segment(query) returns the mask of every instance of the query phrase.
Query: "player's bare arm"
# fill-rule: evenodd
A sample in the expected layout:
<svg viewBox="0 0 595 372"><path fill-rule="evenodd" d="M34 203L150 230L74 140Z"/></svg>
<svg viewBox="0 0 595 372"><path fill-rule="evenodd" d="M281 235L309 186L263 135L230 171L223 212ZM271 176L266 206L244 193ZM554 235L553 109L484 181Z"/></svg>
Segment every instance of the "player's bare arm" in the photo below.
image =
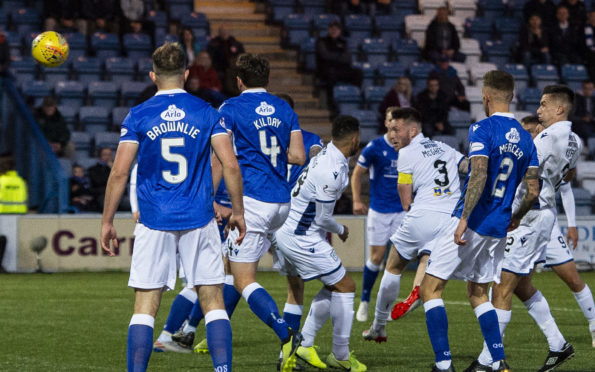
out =
<svg viewBox="0 0 595 372"><path fill-rule="evenodd" d="M356 163L351 179L351 186L353 201L353 213L356 215L366 215L368 211L367 207L361 200L361 180L367 169L363 167Z"/></svg>
<svg viewBox="0 0 595 372"><path fill-rule="evenodd" d="M529 167L523 179L523 182L526 186L527 191L520 203L519 207L513 214L507 231L511 231L515 229L519 226L521 220L529 210L530 210L537 200L539 196L539 167Z"/></svg>
<svg viewBox="0 0 595 372"><path fill-rule="evenodd" d="M469 169L469 158L465 157L459 162L458 170L460 174L465 175L468 173Z"/></svg>
<svg viewBox="0 0 595 372"><path fill-rule="evenodd" d="M455 244L462 245L466 244L466 240L462 240L462 236L467 228L467 221L473 210L481 197L486 182L487 176L488 158L484 156L475 156L470 159L471 167L471 172L468 183L462 215L454 235Z"/></svg>
<svg viewBox="0 0 595 372"><path fill-rule="evenodd" d="M232 230L238 227L239 235L236 244L241 244L246 232L246 227L244 219L243 194L243 189L242 178L240 168L232 148L229 136L223 135L219 135L211 138L211 143L215 154L223 169L223 176L232 204L232 214L229 219L228 224Z"/></svg>
<svg viewBox="0 0 595 372"><path fill-rule="evenodd" d="M403 210L407 211L409 210L412 203L413 195L413 189L412 184L409 184L399 183L397 187L398 187L398 191L401 202L403 209Z"/></svg>
<svg viewBox="0 0 595 372"><path fill-rule="evenodd" d="M110 246L110 240L114 248L118 248L117 234L113 224L113 219L125 190L131 166L136 158L138 147L138 143L123 142L119 144L114 162L111 170L106 189L103 214L102 218L101 241L102 249L107 252L110 256L116 256Z"/></svg>
<svg viewBox="0 0 595 372"><path fill-rule="evenodd" d="M211 167L212 171L213 187L214 192L216 192L223 176L223 168L221 163L215 154L214 151L211 155Z"/></svg>
<svg viewBox="0 0 595 372"><path fill-rule="evenodd" d="M303 142L303 137L301 131L292 131L291 134L289 147L287 152L288 164L300 165L300 166L305 164L306 158L305 150Z"/></svg>
<svg viewBox="0 0 595 372"><path fill-rule="evenodd" d="M311 147L309 153L309 157L307 158L311 159L317 155L321 150L322 152L322 147L318 145L315 145Z"/></svg>

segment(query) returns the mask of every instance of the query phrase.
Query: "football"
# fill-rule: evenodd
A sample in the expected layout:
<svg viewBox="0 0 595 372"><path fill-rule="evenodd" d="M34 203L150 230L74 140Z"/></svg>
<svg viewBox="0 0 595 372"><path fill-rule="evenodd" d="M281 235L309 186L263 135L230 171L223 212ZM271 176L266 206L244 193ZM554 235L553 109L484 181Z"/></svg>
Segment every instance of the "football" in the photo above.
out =
<svg viewBox="0 0 595 372"><path fill-rule="evenodd" d="M46 67L57 67L67 60L69 53L69 47L65 38L59 33L52 31L47 31L38 35L32 42L32 56L37 62Z"/></svg>

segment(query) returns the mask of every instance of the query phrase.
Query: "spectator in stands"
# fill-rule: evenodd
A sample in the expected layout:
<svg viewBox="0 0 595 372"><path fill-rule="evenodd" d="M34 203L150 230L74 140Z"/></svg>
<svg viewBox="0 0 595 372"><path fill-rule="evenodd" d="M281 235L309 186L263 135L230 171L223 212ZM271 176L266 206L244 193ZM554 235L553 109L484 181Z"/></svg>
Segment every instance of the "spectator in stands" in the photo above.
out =
<svg viewBox="0 0 595 372"><path fill-rule="evenodd" d="M386 132L386 128L384 120L388 107L402 107L404 108L413 106L412 85L410 79L404 76L399 78L395 84L387 93L378 108L380 115L379 128L379 132L383 133Z"/></svg>
<svg viewBox="0 0 595 372"><path fill-rule="evenodd" d="M587 13L585 5L583 1L575 0L564 0L560 2L560 5L564 6L568 9L569 13L569 20L571 24L580 29L584 27L587 17Z"/></svg>
<svg viewBox="0 0 595 372"><path fill-rule="evenodd" d="M586 51L587 63L589 73L591 80L595 80L595 11L590 11L588 14L588 18L587 23L584 29Z"/></svg>
<svg viewBox="0 0 595 372"><path fill-rule="evenodd" d="M222 90L222 85L219 79L217 72L213 66L211 58L208 52L204 51L200 51L195 59L193 64L189 68L189 76L192 77L197 76L200 80L201 87L219 92L223 91Z"/></svg>
<svg viewBox="0 0 595 372"><path fill-rule="evenodd" d="M430 73L429 77L438 79L440 90L446 94L449 107L454 107L461 110L470 111L470 102L466 99L465 88L457 74L457 70L450 66L450 60L447 55L443 55L438 58L435 68Z"/></svg>
<svg viewBox="0 0 595 372"><path fill-rule="evenodd" d="M225 98L222 94L213 90L202 87L200 78L196 76L190 76L185 85L185 90L189 93L210 103L213 107L217 108L224 102Z"/></svg>
<svg viewBox="0 0 595 372"><path fill-rule="evenodd" d="M351 64L352 56L346 40L341 34L341 24L336 21L332 21L328 27L328 35L317 39L316 46L316 51L317 69L316 73L318 80L326 86L328 101L332 109L334 106L332 95L333 87L340 82L360 86L364 75L360 69L353 68Z"/></svg>
<svg viewBox="0 0 595 372"><path fill-rule="evenodd" d="M48 96L43 99L42 105L35 110L34 116L47 141L55 154L60 157L72 158L74 153L74 146L70 141L71 134L64 118L58 109L56 100L52 96Z"/></svg>
<svg viewBox="0 0 595 372"><path fill-rule="evenodd" d="M549 30L550 27L553 27L556 22L556 6L552 0L530 0L525 3L523 10L523 14L525 22L528 22L530 17L535 14L539 15L541 19L545 29Z"/></svg>
<svg viewBox="0 0 595 372"><path fill-rule="evenodd" d="M120 34L131 33L144 33L152 37L154 36L154 24L144 18L145 5L143 0L120 0Z"/></svg>
<svg viewBox="0 0 595 372"><path fill-rule="evenodd" d="M448 7L439 7L436 16L429 25L425 33L425 44L424 51L426 58L434 62L436 62L440 56L447 55L452 61L464 62L465 58L464 54L460 53L460 41L455 27L448 19Z"/></svg>
<svg viewBox="0 0 595 372"><path fill-rule="evenodd" d="M45 30L57 31L62 33L69 32L80 32L84 34L86 31L85 22L79 18L79 2L72 0L57 0L53 1L43 1L44 6Z"/></svg>
<svg viewBox="0 0 595 372"><path fill-rule="evenodd" d="M0 214L22 214L27 213L28 194L27 185L24 179L20 177L16 170L14 159L11 153L0 154Z"/></svg>
<svg viewBox="0 0 595 372"><path fill-rule="evenodd" d="M157 91L157 89L156 85L152 84L150 84L141 92L135 101L134 106L138 105L144 102L150 98L154 96Z"/></svg>
<svg viewBox="0 0 595 372"><path fill-rule="evenodd" d="M201 50L201 45L197 42L191 27L184 27L180 39L180 43L182 46L186 55L187 61L187 65L189 66L193 64L198 54Z"/></svg>
<svg viewBox="0 0 595 372"><path fill-rule="evenodd" d="M582 34L576 26L572 25L569 21L569 14L568 10L565 6L559 5L556 11L556 24L551 28L550 39L550 47L553 63L559 66L569 63L583 63L582 53L584 43Z"/></svg>
<svg viewBox="0 0 595 372"><path fill-rule="evenodd" d="M91 186L89 177L85 175L85 169L80 165L75 163L72 167L72 175L69 180L70 188L70 204L75 207L79 211L95 211L99 210L97 203L91 191Z"/></svg>
<svg viewBox="0 0 595 372"><path fill-rule="evenodd" d="M580 136L586 144L589 136L593 133L595 133L595 97L594 93L595 89L595 84L591 81L583 81L581 91L576 94L573 107L574 108L573 113L570 117L572 124L572 130Z"/></svg>
<svg viewBox="0 0 595 372"><path fill-rule="evenodd" d="M440 134L452 134L453 131L448 122L448 115L449 107L446 94L440 90L439 80L436 78L428 78L427 83L427 88L417 95L414 107L421 113L423 122L422 132L429 137Z"/></svg>
<svg viewBox="0 0 595 372"><path fill-rule="evenodd" d="M549 37L548 32L543 28L541 17L534 13L529 19L527 23L521 28L519 36L519 44L517 52L519 60L529 68L530 65L544 63L548 64L551 63L551 57L549 53Z"/></svg>
<svg viewBox="0 0 595 372"><path fill-rule="evenodd" d="M91 187L91 192L95 199L99 208L97 211L103 210L103 206L105 195L105 191L110 172L113 164L113 149L106 147L100 149L99 153L98 162L93 166L88 169L88 173Z"/></svg>
<svg viewBox="0 0 595 372"><path fill-rule="evenodd" d="M234 68L237 57L245 52L243 44L235 39L231 34L228 26L223 25L219 27L218 36L212 39L208 45L208 51L212 58L214 68L216 69L220 79L223 83L224 87L224 93L229 96L237 95L239 92L237 87L236 76L234 72Z"/></svg>
<svg viewBox="0 0 595 372"><path fill-rule="evenodd" d="M11 60L9 43L3 30L0 27L0 77L7 76L10 65Z"/></svg>
<svg viewBox="0 0 595 372"><path fill-rule="evenodd" d="M96 32L117 32L118 30L115 22L117 18L117 10L118 2L115 0L81 0L80 16L85 23L85 35L91 35Z"/></svg>

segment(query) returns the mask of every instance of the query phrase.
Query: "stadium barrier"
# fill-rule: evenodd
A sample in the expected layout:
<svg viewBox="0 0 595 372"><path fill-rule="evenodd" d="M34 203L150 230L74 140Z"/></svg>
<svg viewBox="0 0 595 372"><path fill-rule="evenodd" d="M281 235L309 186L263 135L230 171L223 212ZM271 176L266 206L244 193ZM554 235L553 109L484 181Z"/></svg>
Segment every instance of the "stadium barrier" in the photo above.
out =
<svg viewBox="0 0 595 372"><path fill-rule="evenodd" d="M27 180L29 196L29 206L34 208L40 213L67 213L69 208L69 186L68 177L58 161L15 85L13 80L8 78L0 78L0 152L10 151L14 154L18 173Z"/></svg>

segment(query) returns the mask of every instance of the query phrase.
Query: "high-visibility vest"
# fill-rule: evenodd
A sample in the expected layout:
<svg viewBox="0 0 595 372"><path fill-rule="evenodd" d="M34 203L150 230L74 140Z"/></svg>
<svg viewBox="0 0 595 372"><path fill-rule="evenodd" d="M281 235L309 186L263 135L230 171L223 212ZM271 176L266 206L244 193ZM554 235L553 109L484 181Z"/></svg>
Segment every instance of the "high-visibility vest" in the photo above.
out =
<svg viewBox="0 0 595 372"><path fill-rule="evenodd" d="M27 187L24 179L19 176L16 171L8 171L0 176L0 214L17 213L27 213L27 200L28 196Z"/></svg>

